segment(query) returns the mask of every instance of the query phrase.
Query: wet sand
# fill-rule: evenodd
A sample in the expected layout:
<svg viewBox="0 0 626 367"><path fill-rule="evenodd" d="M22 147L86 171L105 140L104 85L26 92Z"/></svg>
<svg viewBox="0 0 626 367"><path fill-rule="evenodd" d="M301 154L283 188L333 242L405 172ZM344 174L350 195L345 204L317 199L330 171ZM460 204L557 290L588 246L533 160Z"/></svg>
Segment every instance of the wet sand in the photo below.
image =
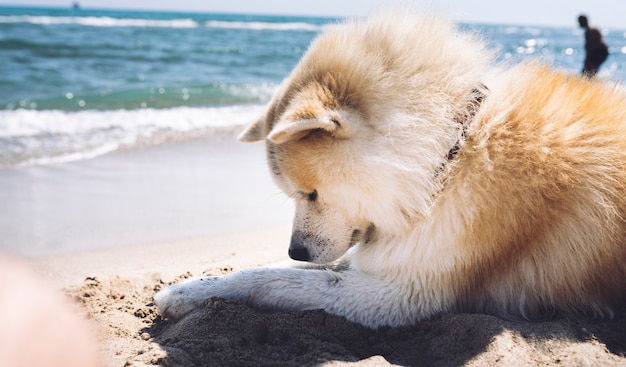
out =
<svg viewBox="0 0 626 367"><path fill-rule="evenodd" d="M240 144L233 135L197 138L187 141L113 153L89 160L43 166L36 166L0 170L0 250L19 256L36 257L96 249L187 239L269 226L279 223L290 223L292 205L271 181L264 158L263 144Z"/></svg>

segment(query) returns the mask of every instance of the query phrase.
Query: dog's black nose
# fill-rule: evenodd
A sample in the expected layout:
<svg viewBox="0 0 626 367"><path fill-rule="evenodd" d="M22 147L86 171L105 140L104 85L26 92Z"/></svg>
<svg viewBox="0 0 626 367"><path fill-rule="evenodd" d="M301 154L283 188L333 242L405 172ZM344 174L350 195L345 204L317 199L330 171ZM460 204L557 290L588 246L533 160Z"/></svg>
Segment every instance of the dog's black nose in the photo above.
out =
<svg viewBox="0 0 626 367"><path fill-rule="evenodd" d="M291 242L288 253L290 257L294 260L305 261L310 261L310 255L308 249L300 244L300 242L296 236L292 236Z"/></svg>
<svg viewBox="0 0 626 367"><path fill-rule="evenodd" d="M289 249L289 256L294 260L305 261L309 261L310 259L309 253L307 249L302 247L295 248L291 247Z"/></svg>

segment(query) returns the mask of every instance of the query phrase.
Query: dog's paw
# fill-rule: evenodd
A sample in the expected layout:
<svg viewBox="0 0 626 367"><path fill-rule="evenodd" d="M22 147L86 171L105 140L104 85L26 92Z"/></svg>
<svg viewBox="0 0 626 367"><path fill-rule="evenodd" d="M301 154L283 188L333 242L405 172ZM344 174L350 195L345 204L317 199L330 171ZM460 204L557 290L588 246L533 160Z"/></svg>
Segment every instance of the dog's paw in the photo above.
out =
<svg viewBox="0 0 626 367"><path fill-rule="evenodd" d="M184 282L166 287L154 295L154 301L157 307L158 311L163 317L176 320L181 318L192 311L200 307L206 299L216 295L216 284L220 278L217 277L204 277L200 278L191 278Z"/></svg>

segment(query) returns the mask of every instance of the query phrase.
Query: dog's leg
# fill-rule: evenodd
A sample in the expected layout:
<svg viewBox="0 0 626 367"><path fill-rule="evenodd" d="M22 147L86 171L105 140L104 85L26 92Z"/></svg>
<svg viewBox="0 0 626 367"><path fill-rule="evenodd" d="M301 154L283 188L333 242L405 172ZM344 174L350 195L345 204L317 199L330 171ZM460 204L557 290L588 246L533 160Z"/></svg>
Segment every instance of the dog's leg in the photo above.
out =
<svg viewBox="0 0 626 367"><path fill-rule="evenodd" d="M157 293L154 298L160 313L166 317L179 318L202 305L204 301L214 296L243 302L252 307L267 310L308 310L321 309L373 328L385 325L400 326L415 322L419 316L410 305L406 293L389 283L361 272L350 270L342 272L323 270L284 268L262 268L243 271L222 277L211 277L193 278L166 288Z"/></svg>

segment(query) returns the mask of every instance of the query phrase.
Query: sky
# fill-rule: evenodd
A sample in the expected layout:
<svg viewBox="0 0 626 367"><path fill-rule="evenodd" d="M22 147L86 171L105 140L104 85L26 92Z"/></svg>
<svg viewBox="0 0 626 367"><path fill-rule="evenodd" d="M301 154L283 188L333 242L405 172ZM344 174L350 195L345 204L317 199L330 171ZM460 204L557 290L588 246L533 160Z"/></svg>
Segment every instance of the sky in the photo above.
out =
<svg viewBox="0 0 626 367"><path fill-rule="evenodd" d="M601 27L608 27L626 29L626 1L622 0L521 0L517 1L497 0L418 0L412 2L416 7L436 9L450 15L455 21L477 23L496 23L563 26L577 26L577 16L582 13L587 14L591 23ZM158 10L216 12L258 14L330 16L360 16L384 5L398 3L398 1L376 0L315 0L301 1L273 0L151 0L141 1L115 0L77 0L83 8ZM31 5L68 7L73 0L0 0L0 5Z"/></svg>

